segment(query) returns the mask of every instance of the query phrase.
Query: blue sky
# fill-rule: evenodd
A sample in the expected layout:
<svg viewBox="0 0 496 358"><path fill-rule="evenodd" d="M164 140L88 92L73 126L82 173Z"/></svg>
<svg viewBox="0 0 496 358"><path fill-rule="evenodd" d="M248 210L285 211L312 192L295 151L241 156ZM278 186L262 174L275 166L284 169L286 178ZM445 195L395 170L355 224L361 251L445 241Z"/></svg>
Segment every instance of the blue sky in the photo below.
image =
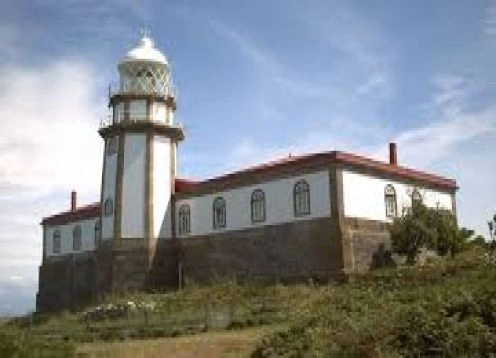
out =
<svg viewBox="0 0 496 358"><path fill-rule="evenodd" d="M70 189L78 190L81 203L98 200L102 144L96 132L107 111L107 87L117 82L116 64L139 39L139 30L147 25L158 47L165 52L171 63L178 94L177 120L186 127L186 138L180 149L179 170L182 177L203 178L292 153L337 149L386 159L387 142L397 141L400 164L456 178L460 186L458 205L460 223L486 233L486 219L496 211L496 193L494 189L496 144L496 0L456 2L450 1L299 1L293 0L253 1L166 1L96 0L78 1L32 0L0 3L0 228L0 314L23 312L33 308L41 253L40 217L68 208Z"/></svg>

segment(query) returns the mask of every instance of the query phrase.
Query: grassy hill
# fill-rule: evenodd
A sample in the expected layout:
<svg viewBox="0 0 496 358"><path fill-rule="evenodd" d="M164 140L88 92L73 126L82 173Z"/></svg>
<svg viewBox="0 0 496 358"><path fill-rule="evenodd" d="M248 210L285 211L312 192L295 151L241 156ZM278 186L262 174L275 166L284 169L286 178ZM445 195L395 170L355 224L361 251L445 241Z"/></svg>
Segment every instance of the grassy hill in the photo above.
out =
<svg viewBox="0 0 496 358"><path fill-rule="evenodd" d="M496 266L494 260L480 247L457 255L454 259L439 259L425 266L374 271L365 275L351 276L348 284L319 286L310 282L305 285L238 285L234 282L225 280L209 287L198 287L191 285L178 292L155 294L128 294L117 297L110 297L102 304L76 312L64 312L48 315L36 315L12 321L0 328L0 356L68 356L76 353L80 356L197 356L200 351L205 356L247 356L260 357L283 356L426 356L496 356Z"/></svg>

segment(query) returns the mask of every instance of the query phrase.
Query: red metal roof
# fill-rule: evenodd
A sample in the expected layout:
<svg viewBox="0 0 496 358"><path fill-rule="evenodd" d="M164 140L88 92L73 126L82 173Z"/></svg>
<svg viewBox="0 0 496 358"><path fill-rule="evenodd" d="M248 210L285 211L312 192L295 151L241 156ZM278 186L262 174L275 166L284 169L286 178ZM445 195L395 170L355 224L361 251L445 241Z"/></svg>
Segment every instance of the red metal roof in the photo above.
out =
<svg viewBox="0 0 496 358"><path fill-rule="evenodd" d="M41 225L63 225L71 222L89 219L95 218L100 215L100 203L93 203L88 205L76 208L76 210L72 211L67 211L47 217L43 218Z"/></svg>
<svg viewBox="0 0 496 358"><path fill-rule="evenodd" d="M191 180L180 178L176 178L175 181L175 192L180 192L189 191L199 182Z"/></svg>
<svg viewBox="0 0 496 358"><path fill-rule="evenodd" d="M389 175L396 176L402 178L421 182L445 189L456 190L457 188L456 180L425 172L397 165L392 165L388 163L375 160L349 153L341 152L335 152L335 158L336 162L346 164L367 168Z"/></svg>
<svg viewBox="0 0 496 358"><path fill-rule="evenodd" d="M456 190L457 186L455 180L397 165L394 165L349 153L337 151L332 151L303 155L286 157L216 177L193 183L188 188L184 188L183 192L193 192L201 187L214 185L214 186L226 184L230 181L243 176L256 175L283 170L293 166L321 164L341 164L345 166L356 167L370 170L376 173L386 176L420 182L425 184L443 189Z"/></svg>

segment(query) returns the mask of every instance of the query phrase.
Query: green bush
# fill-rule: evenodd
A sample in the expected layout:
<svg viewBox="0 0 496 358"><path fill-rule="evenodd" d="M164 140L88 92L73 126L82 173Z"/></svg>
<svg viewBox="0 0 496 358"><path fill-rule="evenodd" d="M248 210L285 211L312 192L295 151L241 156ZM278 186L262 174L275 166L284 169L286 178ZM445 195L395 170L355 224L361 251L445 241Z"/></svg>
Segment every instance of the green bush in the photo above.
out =
<svg viewBox="0 0 496 358"><path fill-rule="evenodd" d="M461 320L457 316L450 317L445 314L445 312L418 306L413 306L404 310L398 318L398 323L394 331L395 340L394 345L400 355L407 357L432 356L455 357L470 355L477 356L482 352L491 350L490 343L494 338L494 334L478 317L474 316Z"/></svg>
<svg viewBox="0 0 496 358"><path fill-rule="evenodd" d="M436 208L431 208L427 207L420 202L413 202L411 209L404 212L402 216L396 219L390 227L391 241L394 252L406 256L408 265L415 263L421 248L426 248L434 251L438 254L442 256L449 254L453 255L463 250L467 244L467 240L475 233L465 228L459 229L455 218L450 211Z"/></svg>
<svg viewBox="0 0 496 358"><path fill-rule="evenodd" d="M71 356L75 353L74 345L70 342L64 341L59 338L50 337L50 338L36 336L31 334L30 332L19 330L12 327L1 327L0 332L0 357L5 358L14 357L18 358L47 357L66 357Z"/></svg>

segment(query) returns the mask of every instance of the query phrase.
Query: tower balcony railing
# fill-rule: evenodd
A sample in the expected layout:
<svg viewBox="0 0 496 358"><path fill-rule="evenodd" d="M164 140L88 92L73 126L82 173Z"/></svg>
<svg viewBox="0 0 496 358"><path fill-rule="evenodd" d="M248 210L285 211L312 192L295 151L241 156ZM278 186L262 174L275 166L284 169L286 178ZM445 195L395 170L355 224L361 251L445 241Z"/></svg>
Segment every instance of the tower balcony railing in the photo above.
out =
<svg viewBox="0 0 496 358"><path fill-rule="evenodd" d="M117 95L148 95L166 97L174 97L175 91L167 86L162 87L156 86L151 86L136 85L134 86L109 86L109 94L108 92L109 99Z"/></svg>
<svg viewBox="0 0 496 358"><path fill-rule="evenodd" d="M114 124L121 123L134 123L150 121L150 120L146 115L142 114L134 114L130 113L126 117L126 113L122 113L117 116L115 120L110 114L100 120L99 128L102 128L110 126ZM166 123L170 126L177 127L183 129L182 123L176 123L172 124L170 123ZM153 121L156 123L164 123L166 122L159 122Z"/></svg>

